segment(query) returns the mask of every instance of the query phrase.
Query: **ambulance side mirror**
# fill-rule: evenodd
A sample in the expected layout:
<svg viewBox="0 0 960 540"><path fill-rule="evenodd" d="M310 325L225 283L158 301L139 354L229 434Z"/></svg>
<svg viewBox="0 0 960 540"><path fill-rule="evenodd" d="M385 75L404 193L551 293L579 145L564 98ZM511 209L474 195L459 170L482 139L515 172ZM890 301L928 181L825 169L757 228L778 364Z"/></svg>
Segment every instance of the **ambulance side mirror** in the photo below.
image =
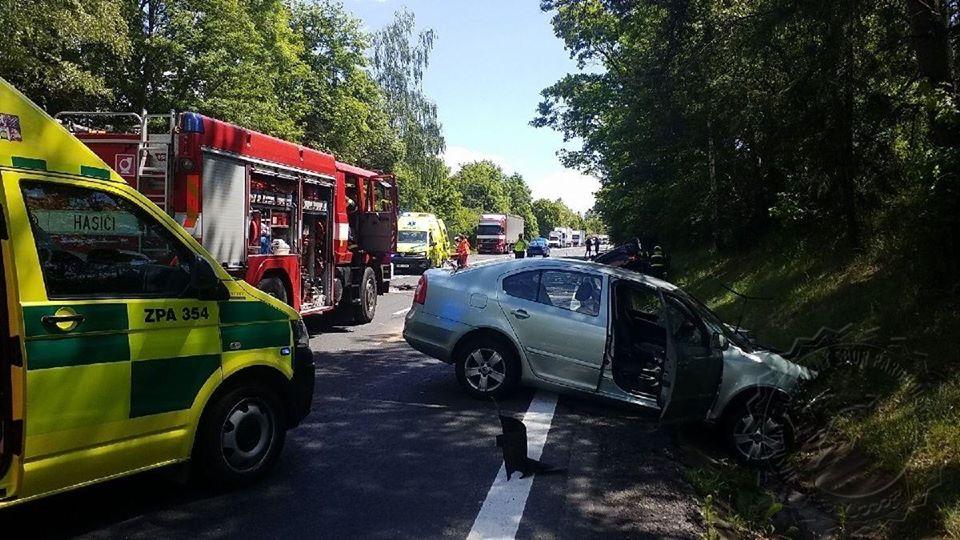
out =
<svg viewBox="0 0 960 540"><path fill-rule="evenodd" d="M199 255L195 255L195 260L192 267L191 278L191 286L201 300L225 300L229 299L229 293L223 284L213 268L207 260Z"/></svg>

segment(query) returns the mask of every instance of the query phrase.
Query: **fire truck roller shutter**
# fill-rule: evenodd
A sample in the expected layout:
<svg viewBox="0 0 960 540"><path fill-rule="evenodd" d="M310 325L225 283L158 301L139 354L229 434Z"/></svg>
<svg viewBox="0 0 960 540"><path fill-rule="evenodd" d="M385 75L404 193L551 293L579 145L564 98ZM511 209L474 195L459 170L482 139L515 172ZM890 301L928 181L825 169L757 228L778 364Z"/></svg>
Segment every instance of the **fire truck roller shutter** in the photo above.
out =
<svg viewBox="0 0 960 540"><path fill-rule="evenodd" d="M243 262L246 250L245 235L247 231L246 214L247 199L246 188L246 166L240 162L206 153L203 162L202 191L202 212L204 216L201 222L203 246L220 262L230 266L239 265Z"/></svg>

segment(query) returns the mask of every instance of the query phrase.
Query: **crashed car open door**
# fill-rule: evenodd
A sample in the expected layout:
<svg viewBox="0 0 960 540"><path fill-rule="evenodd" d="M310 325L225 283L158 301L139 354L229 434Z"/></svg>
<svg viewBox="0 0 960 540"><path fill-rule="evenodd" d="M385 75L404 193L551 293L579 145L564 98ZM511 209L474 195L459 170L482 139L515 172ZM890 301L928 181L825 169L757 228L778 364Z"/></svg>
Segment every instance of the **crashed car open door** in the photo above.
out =
<svg viewBox="0 0 960 540"><path fill-rule="evenodd" d="M667 329L667 346L658 399L661 410L661 421L667 423L703 421L714 402L719 388L723 365L722 347L716 345L714 335L693 310L677 297L661 290L663 306L663 321Z"/></svg>

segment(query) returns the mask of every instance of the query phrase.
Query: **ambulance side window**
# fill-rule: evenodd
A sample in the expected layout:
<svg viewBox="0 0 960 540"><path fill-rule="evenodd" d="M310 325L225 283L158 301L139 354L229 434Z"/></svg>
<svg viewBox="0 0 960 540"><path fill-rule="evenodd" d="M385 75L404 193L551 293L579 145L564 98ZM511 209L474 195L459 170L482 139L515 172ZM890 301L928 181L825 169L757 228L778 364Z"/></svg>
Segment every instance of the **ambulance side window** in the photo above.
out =
<svg viewBox="0 0 960 540"><path fill-rule="evenodd" d="M133 297L181 297L188 291L194 254L179 241L158 221L136 205L120 196L102 191L53 183L26 181L20 185L31 224L48 298Z"/></svg>

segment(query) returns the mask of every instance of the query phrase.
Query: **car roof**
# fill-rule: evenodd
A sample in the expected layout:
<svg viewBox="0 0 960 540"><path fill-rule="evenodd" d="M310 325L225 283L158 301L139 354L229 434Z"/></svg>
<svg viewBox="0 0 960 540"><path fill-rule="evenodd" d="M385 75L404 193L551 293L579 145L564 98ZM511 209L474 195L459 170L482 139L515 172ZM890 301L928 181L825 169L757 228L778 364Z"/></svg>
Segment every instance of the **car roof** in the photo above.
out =
<svg viewBox="0 0 960 540"><path fill-rule="evenodd" d="M590 261L568 258L523 258L521 259L507 259L492 261L478 266L487 268L496 267L502 272L507 272L522 269L558 269L599 273L607 275L612 278L628 280L643 283L668 290L676 290L678 287L666 281L641 273L614 267Z"/></svg>

